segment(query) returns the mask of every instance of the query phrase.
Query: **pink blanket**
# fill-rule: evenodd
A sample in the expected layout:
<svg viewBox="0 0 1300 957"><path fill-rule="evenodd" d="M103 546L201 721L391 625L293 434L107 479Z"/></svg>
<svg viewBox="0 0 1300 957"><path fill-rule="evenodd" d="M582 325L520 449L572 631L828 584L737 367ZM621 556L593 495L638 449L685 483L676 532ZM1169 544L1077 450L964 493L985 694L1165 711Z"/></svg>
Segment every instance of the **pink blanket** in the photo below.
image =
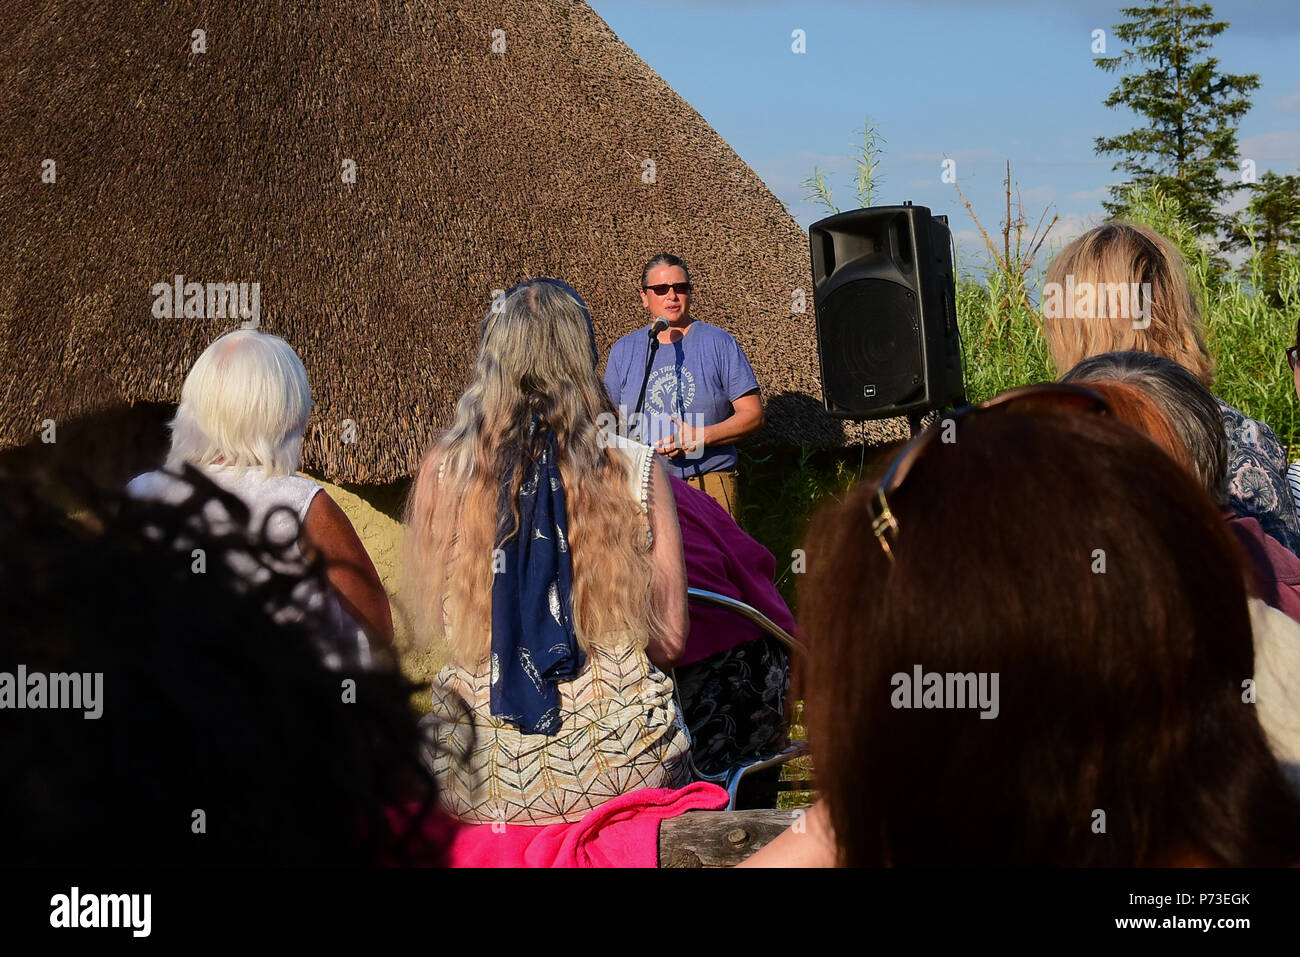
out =
<svg viewBox="0 0 1300 957"><path fill-rule="evenodd" d="M644 789L621 795L594 809L578 822L536 826L498 824L463 826L457 830L448 857L452 867L627 867L656 868L660 822L694 809L717 810L727 806L727 791L711 783L697 782L680 789Z"/></svg>

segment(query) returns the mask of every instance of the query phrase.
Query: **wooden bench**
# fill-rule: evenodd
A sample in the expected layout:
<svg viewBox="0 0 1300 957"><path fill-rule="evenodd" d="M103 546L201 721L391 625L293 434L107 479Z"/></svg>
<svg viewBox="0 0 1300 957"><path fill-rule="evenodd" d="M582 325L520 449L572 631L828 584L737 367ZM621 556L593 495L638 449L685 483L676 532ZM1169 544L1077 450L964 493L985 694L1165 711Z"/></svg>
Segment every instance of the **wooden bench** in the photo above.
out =
<svg viewBox="0 0 1300 957"><path fill-rule="evenodd" d="M794 823L806 810L787 810L694 811L663 821L659 828L658 859L660 868L677 867L691 868L735 866L770 842Z"/></svg>

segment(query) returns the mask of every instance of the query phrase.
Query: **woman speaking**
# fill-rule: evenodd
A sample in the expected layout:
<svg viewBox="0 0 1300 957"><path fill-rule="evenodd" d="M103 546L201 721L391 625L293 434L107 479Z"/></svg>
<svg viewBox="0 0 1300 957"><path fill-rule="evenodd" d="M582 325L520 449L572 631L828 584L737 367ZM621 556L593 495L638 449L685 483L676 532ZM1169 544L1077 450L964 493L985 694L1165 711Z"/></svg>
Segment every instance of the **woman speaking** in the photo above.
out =
<svg viewBox="0 0 1300 957"><path fill-rule="evenodd" d="M651 258L642 271L640 297L653 322L619 339L611 349L604 377L607 392L625 421L642 411L645 427L639 436L660 453L669 471L706 492L737 517L735 442L758 432L764 421L757 380L739 343L723 329L690 316L692 286L686 263L676 256L664 253ZM651 334L657 319L667 320L657 335ZM637 408L643 383L645 388L644 402Z"/></svg>

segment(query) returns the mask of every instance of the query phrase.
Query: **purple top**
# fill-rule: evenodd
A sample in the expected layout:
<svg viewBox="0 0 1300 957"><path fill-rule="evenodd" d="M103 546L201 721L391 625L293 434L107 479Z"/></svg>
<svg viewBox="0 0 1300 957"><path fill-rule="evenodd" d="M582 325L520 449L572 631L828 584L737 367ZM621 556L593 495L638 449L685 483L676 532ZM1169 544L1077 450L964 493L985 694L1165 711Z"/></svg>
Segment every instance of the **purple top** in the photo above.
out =
<svg viewBox="0 0 1300 957"><path fill-rule="evenodd" d="M674 476L670 476L683 543L688 586L715 592L748 603L790 634L796 634L793 616L774 584L775 559L767 549L739 528L728 512L709 495ZM761 637L765 631L732 611L696 603L691 606L690 631L679 667L690 664Z"/></svg>
<svg viewBox="0 0 1300 957"><path fill-rule="evenodd" d="M1225 509L1224 515L1242 547L1252 579L1261 599L1270 606L1278 609L1294 620L1300 622L1300 558L1265 532L1259 522L1253 517L1238 515Z"/></svg>

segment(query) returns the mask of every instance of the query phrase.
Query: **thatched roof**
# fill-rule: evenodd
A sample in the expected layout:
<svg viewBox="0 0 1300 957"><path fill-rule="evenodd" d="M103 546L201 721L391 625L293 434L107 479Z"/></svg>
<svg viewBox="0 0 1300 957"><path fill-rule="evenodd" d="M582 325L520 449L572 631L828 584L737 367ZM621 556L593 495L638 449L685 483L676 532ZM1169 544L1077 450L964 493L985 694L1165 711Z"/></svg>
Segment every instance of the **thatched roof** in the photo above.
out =
<svg viewBox="0 0 1300 957"><path fill-rule="evenodd" d="M149 2L7 0L0 12L0 148L5 180L0 197L0 448L30 442L46 417L60 422L123 402L175 402L188 367L207 344L239 319L154 317L152 287L181 273L188 282L260 282L260 328L286 337L305 359L318 405L309 428L303 464L339 481L389 480L412 473L434 429L444 426L465 382L477 326L494 290L536 273L561 276L581 291L592 307L602 351L645 318L634 292L642 262L658 250L678 252L698 278L695 314L729 328L748 352L769 403L768 443L825 446L845 442L844 426L820 412L807 238L782 205L707 123L578 0L431 3L424 0L252 0ZM791 314L793 289L807 291L808 312ZM193 29L205 29L207 53L191 53ZM340 177L344 159L357 162L354 185ZM492 53L493 30L504 30L506 53ZM344 419L356 421L356 443L343 442ZM55 183L41 181L46 158L55 160ZM655 161L655 183L642 182L646 158Z"/></svg>

